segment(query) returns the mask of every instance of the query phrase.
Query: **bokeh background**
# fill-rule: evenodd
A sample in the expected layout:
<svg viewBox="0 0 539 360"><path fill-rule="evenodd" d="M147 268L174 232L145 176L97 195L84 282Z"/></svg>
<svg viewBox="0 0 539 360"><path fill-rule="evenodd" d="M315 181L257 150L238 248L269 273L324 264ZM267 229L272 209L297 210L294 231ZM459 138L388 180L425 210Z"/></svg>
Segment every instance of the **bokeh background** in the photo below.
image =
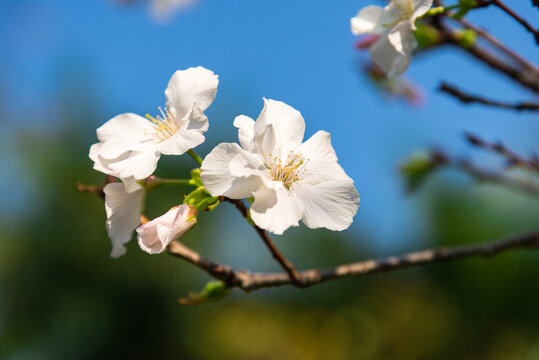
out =
<svg viewBox="0 0 539 360"><path fill-rule="evenodd" d="M397 166L413 151L436 146L496 168L500 160L470 149L461 138L465 129L489 139L503 139L509 147L528 155L539 148L539 119L535 115L464 106L434 90L442 78L468 89L507 101L531 99L528 93L456 49L443 49L415 58L406 76L423 95L414 104L382 95L360 71L368 58L355 48L348 21L366 1L204 0L166 19L155 19L142 1L2 0L0 4L0 255L0 359L450 359L539 359L539 253L514 251L489 260L474 259L387 274L337 281L306 290L290 288L269 289L247 294L237 291L218 303L192 307L179 306L176 299L203 287L208 278L194 267L166 255L148 256L131 240L124 258L109 259L110 245L104 226L105 212L99 197L76 192L76 182L102 184L104 176L94 171L87 154L98 126L121 112L154 113L164 102L163 91L174 70L201 65L220 75L218 97L207 112L211 127L198 153L205 154L221 141L236 141L233 117L242 114L257 117L264 97L285 101L304 113L308 137L321 128L330 132L341 164L355 181L361 196L361 207L350 230L340 233L296 227L274 241L299 268L326 267L363 258L396 254L426 247L480 242L534 229L539 223L539 201L493 185L475 183L470 178L452 171L439 172L414 194L407 194ZM221 205L215 212L200 215L199 224L184 238L187 245L234 267L259 271L279 269L252 230L228 204ZM539 54L530 35L497 10L489 9L470 14L469 19L487 28L534 63L539 63ZM156 217L182 200L185 188L160 188L150 195L147 215ZM162 157L156 174L165 177L185 177L194 164L191 159ZM539 11L528 1L507 1L516 11L526 15L532 24L539 24Z"/></svg>

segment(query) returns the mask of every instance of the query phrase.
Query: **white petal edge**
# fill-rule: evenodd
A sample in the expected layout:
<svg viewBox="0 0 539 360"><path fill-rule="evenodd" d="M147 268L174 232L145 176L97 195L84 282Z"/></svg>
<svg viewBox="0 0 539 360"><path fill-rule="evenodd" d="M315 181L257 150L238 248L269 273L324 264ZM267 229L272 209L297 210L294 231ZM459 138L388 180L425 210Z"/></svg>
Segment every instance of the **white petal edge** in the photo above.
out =
<svg viewBox="0 0 539 360"><path fill-rule="evenodd" d="M411 20L414 21L419 17L423 15L432 7L433 1L434 0L413 0L414 8L414 12Z"/></svg>
<svg viewBox="0 0 539 360"><path fill-rule="evenodd" d="M151 147L156 143L156 139L153 135L153 129L151 123L146 119L138 115L131 113L124 113L116 116L97 129L97 137L101 144L98 150L100 156L106 159L114 159L129 151L143 151Z"/></svg>
<svg viewBox="0 0 539 360"><path fill-rule="evenodd" d="M354 35L359 35L367 33L378 33L382 25L380 21L384 12L384 9L378 6L373 5L369 5L359 11L357 15L350 20L351 30Z"/></svg>
<svg viewBox="0 0 539 360"><path fill-rule="evenodd" d="M304 158L308 159L307 165L305 167L305 178L311 183L319 181L338 180L351 180L342 168L338 163L338 159L331 143L331 135L325 131L319 131L300 146L299 151Z"/></svg>
<svg viewBox="0 0 539 360"><path fill-rule="evenodd" d="M160 153L166 155L181 155L191 149L196 147L201 144L205 141L205 137L200 131L196 130L191 130L180 128L174 135L160 143L159 148Z"/></svg>
<svg viewBox="0 0 539 360"><path fill-rule="evenodd" d="M122 178L127 178L132 177L137 180L144 179L152 174L155 170L161 154L158 147L142 152L133 152L129 153L128 157L124 159L110 163L109 166L113 175Z"/></svg>
<svg viewBox="0 0 539 360"><path fill-rule="evenodd" d="M246 152L237 144L231 143L221 143L210 152L203 161L201 168L201 179L204 186L212 196L217 196L221 195L236 199L246 198L252 196L252 192L262 185L259 176L234 176L230 170L230 165L233 158L239 155L242 156L252 157L253 155Z"/></svg>
<svg viewBox="0 0 539 360"><path fill-rule="evenodd" d="M403 21L396 26L385 36L381 36L379 40L370 47L370 54L372 61L382 69L386 73L389 78L404 73L408 68L411 61L413 50L417 44L411 28L411 22L407 21Z"/></svg>
<svg viewBox="0 0 539 360"><path fill-rule="evenodd" d="M276 141L275 148L282 148L283 152L292 147L300 145L303 140L305 128L305 122L300 112L292 107L283 102L264 98L264 107L256 121L254 127L255 138L259 136L259 132L264 131L268 125L272 125Z"/></svg>
<svg viewBox="0 0 539 360"><path fill-rule="evenodd" d="M283 234L285 230L291 227L295 227L299 225L299 220L302 218L304 209L302 204L294 194L281 185L276 189L270 189L263 187L253 193L255 200L251 207L250 212L251 217L257 226L270 232L277 235Z"/></svg>
<svg viewBox="0 0 539 360"><path fill-rule="evenodd" d="M297 182L292 185L292 190L304 206L304 213L302 220L305 225L310 228L319 228L323 227L335 231L341 231L349 227L353 221L353 217L357 212L360 202L358 193L353 184L353 180L335 180L322 182L314 186L310 184Z"/></svg>
<svg viewBox="0 0 539 360"><path fill-rule="evenodd" d="M202 112L208 108L215 99L218 85L218 77L212 71L199 66L194 68L189 68L185 70L177 70L173 75L169 81L165 94L167 100L166 105L178 124L187 120L191 113L195 104L198 108Z"/></svg>
<svg viewBox="0 0 539 360"><path fill-rule="evenodd" d="M238 130L238 138L242 148L248 151L252 150L254 146L253 142L254 140L254 125L255 123L253 119L249 117L244 115L240 115L235 118L233 124Z"/></svg>
<svg viewBox="0 0 539 360"><path fill-rule="evenodd" d="M137 238L140 248L144 251L150 254L158 254L164 252L169 244L180 237L196 224L196 217L197 213L196 209L186 204L181 205L173 208L163 215L137 228Z"/></svg>
<svg viewBox="0 0 539 360"><path fill-rule="evenodd" d="M143 198L145 193L142 188L132 192L126 192L123 183L111 183L104 186L105 200L105 206L107 217L106 226L108 234L113 246L111 253L111 257L116 258L124 254L126 250L124 244L130 240L132 233L140 223L140 216L142 209Z"/></svg>

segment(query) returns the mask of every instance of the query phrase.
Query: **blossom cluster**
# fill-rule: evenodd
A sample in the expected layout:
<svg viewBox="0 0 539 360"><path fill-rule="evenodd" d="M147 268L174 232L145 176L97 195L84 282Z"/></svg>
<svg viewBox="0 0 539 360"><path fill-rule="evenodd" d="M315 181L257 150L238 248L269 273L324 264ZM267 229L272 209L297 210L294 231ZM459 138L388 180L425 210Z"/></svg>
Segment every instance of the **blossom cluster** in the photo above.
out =
<svg viewBox="0 0 539 360"><path fill-rule="evenodd" d="M212 103L217 94L218 76L211 71L201 67L175 71L165 91L166 103L157 116L148 115L144 117L131 113L117 115L97 129L98 143L91 146L89 154L95 169L120 180L104 186L107 231L112 243L111 257L119 257L126 252L125 246L135 230L140 248L151 254L162 253L171 242L179 238L196 224L198 211L211 209L218 204L218 197L237 199L248 199L250 203L249 215L256 226L276 234L281 234L290 227L298 226L300 220L309 228L324 228L339 231L349 228L358 209L360 200L353 181L340 166L331 143L330 134L320 130L304 142L305 122L300 112L281 101L264 99L264 106L256 121L244 115L235 118L233 124L238 130L239 143L220 143L201 161L200 168L192 172L193 177L189 182L197 188L180 204L154 220L148 221L142 214L146 191L161 155L181 155L187 153L198 158L191 150L205 141L204 133L209 129L209 122L204 112Z"/></svg>
<svg viewBox="0 0 539 360"><path fill-rule="evenodd" d="M367 46L372 60L389 78L403 73L408 69L411 60L413 51L418 45L414 35L416 29L415 22L418 18L426 14L432 5L432 0L393 0L384 8L373 5L369 5L360 10L356 16L350 20L352 33L356 35L372 34L367 40L362 42L362 47Z"/></svg>

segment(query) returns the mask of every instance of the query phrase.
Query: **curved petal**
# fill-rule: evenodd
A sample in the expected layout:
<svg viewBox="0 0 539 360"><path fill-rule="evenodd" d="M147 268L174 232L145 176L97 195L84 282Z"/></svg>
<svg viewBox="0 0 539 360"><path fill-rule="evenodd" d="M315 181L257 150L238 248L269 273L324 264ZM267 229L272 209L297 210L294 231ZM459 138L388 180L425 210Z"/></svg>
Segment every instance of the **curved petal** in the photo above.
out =
<svg viewBox="0 0 539 360"><path fill-rule="evenodd" d="M126 192L131 193L138 190L142 189L142 186L133 178L135 177L130 177L126 178L122 178L121 181L123 182L124 186Z"/></svg>
<svg viewBox="0 0 539 360"><path fill-rule="evenodd" d="M155 145L156 139L153 135L154 132L150 122L146 119L138 115L131 113L126 113L117 116L108 121L97 129L96 133L101 145L99 148L99 156L108 159L114 159L126 152L133 151L143 151Z"/></svg>
<svg viewBox="0 0 539 360"><path fill-rule="evenodd" d="M359 35L369 33L377 34L383 31L383 25L380 21L384 13L384 9L378 6L370 5L360 10L356 16L350 20L352 34Z"/></svg>
<svg viewBox="0 0 539 360"><path fill-rule="evenodd" d="M323 227L330 230L339 231L346 229L350 226L357 211L360 203L359 196L355 188L351 179L345 180L336 180L321 182L314 186L308 183L297 182L293 184L291 189L304 206L304 212L302 220L307 227L311 228L318 228Z"/></svg>
<svg viewBox="0 0 539 360"><path fill-rule="evenodd" d="M196 147L201 144L205 141L205 137L200 131L196 130L192 130L181 128L174 135L160 143L160 152L165 155L179 155L183 154L189 150Z"/></svg>
<svg viewBox="0 0 539 360"><path fill-rule="evenodd" d="M245 162L248 163L248 159L252 160L253 155L246 152L237 144L229 143L221 143L210 152L203 161L201 168L201 179L204 186L212 196L217 196L221 195L236 199L246 198L252 196L252 192L258 189L261 185L261 181L260 176L251 176L247 172L242 173L238 176L232 175L230 167L232 160L237 156L246 158ZM238 158L233 170L240 172L241 164Z"/></svg>
<svg viewBox="0 0 539 360"><path fill-rule="evenodd" d="M141 249L151 254L155 254L162 253L172 241L178 239L197 223L197 211L194 207L184 204L173 208L163 215L141 226L136 229L138 242Z"/></svg>
<svg viewBox="0 0 539 360"><path fill-rule="evenodd" d="M238 130L238 135L239 141L243 149L250 151L253 149L254 145L253 143L254 139L254 125L255 123L253 119L249 117L244 115L240 115L235 118L233 124Z"/></svg>
<svg viewBox="0 0 539 360"><path fill-rule="evenodd" d="M209 122L207 116L203 112L200 107L195 104L190 115L184 124L182 124L182 128L190 130L197 130L201 132L206 132L209 128Z"/></svg>
<svg viewBox="0 0 539 360"><path fill-rule="evenodd" d="M93 169L99 171L108 175L112 175L112 169L110 169L109 164L115 160L108 160L100 156L102 143L97 143L90 146L89 157L94 163Z"/></svg>
<svg viewBox="0 0 539 360"><path fill-rule="evenodd" d="M413 0L414 12L412 16L412 21L425 14L432 6L433 0Z"/></svg>
<svg viewBox="0 0 539 360"><path fill-rule="evenodd" d="M389 32L386 36L382 36L370 49L371 60L382 69L386 73L389 78L400 74L406 71L411 61L413 49L416 47L416 41L411 28L411 22L407 21L402 21Z"/></svg>
<svg viewBox="0 0 539 360"><path fill-rule="evenodd" d="M134 179L139 180L144 179L152 174L155 170L157 166L157 163L160 157L160 152L158 148L154 148L143 152L136 152L134 151L130 153L124 158L122 157L108 164L108 166L111 170L112 175L122 178L134 177Z"/></svg>
<svg viewBox="0 0 539 360"><path fill-rule="evenodd" d="M104 186L105 200L105 206L107 217L106 227L113 246L111 257L115 258L124 254L126 250L124 244L130 240L132 232L140 223L140 216L142 209L143 198L145 193L142 188L132 192L126 192L123 183L111 183Z"/></svg>
<svg viewBox="0 0 539 360"><path fill-rule="evenodd" d="M299 225L299 220L302 218L304 209L302 203L289 191L282 185L276 189L262 188L253 193L255 200L251 207L250 212L251 217L256 225L277 235L281 234L290 227Z"/></svg>
<svg viewBox="0 0 539 360"><path fill-rule="evenodd" d="M351 180L338 163L338 159L335 152L331 144L331 137L329 133L324 131L319 131L299 147L299 151L306 160L305 173L301 176L309 179L310 183L332 180Z"/></svg>
<svg viewBox="0 0 539 360"><path fill-rule="evenodd" d="M282 148L284 152L291 147L301 144L304 136L305 127L305 123L301 113L290 106L280 101L264 99L264 107L255 123L254 128L255 136L258 136L260 131L265 131L264 129L269 125L273 126L276 141L275 148Z"/></svg>
<svg viewBox="0 0 539 360"><path fill-rule="evenodd" d="M195 104L202 112L208 108L216 97L218 82L218 76L211 71L202 67L190 68L184 70L179 70L175 72L169 81L165 94L167 100L166 105L169 110L178 124L185 120L191 113Z"/></svg>

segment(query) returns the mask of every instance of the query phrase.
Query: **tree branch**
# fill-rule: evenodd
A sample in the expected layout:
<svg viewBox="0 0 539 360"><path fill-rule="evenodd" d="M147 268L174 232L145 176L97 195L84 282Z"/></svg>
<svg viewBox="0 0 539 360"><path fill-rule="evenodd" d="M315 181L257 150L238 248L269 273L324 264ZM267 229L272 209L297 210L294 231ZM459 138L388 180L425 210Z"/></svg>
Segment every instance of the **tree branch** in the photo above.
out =
<svg viewBox="0 0 539 360"><path fill-rule="evenodd" d="M539 93L539 71L530 68L522 69L512 66L481 46L476 44L466 47L462 46L458 35L455 31L443 23L440 18L433 18L433 22L434 24L440 32L444 43L450 44L455 46L478 59L490 67L504 74L525 87L531 90L535 93Z"/></svg>
<svg viewBox="0 0 539 360"><path fill-rule="evenodd" d="M470 133L466 133L465 136L468 142L473 145L482 149L496 153L502 156L508 160L510 166L520 166L527 169L535 171L539 171L539 160L531 158L530 159L520 156L499 142L489 142L481 138L476 135Z"/></svg>
<svg viewBox="0 0 539 360"><path fill-rule="evenodd" d="M529 32L533 35L535 40L538 45L539 43L539 31L536 29L523 18L517 14L500 0L490 0L490 3L496 6L505 12L514 19L518 22Z"/></svg>
<svg viewBox="0 0 539 360"><path fill-rule="evenodd" d="M538 72L539 70L535 65L514 51L508 47L495 37L487 31L471 23L464 19L452 19L464 27L471 30L475 32L489 42L496 48L504 53L515 61L523 67Z"/></svg>
<svg viewBox="0 0 539 360"><path fill-rule="evenodd" d="M472 95L465 92L446 82L442 82L437 89L440 91L446 93L454 97L465 104L476 103L482 104L488 106L513 110L520 111L528 110L529 111L539 111L539 103L530 102L508 103L503 102L495 100L488 99L477 95Z"/></svg>
<svg viewBox="0 0 539 360"><path fill-rule="evenodd" d="M392 256L380 259L373 259L342 265L328 269L312 269L299 272L304 287L316 285L331 280L349 277L355 277L373 274L381 272L387 272L436 263L474 257L491 257L505 251L520 249L534 249L539 248L539 230L502 240L482 244L451 247L444 247L409 253L401 256ZM289 285L294 285L293 281L287 273L252 273L245 271L235 272L228 267L220 265L210 260L204 259L197 253L178 242L174 242L169 245L169 253L186 260L205 271L211 276L224 282L229 287L236 287L245 291L250 291L262 288Z"/></svg>
<svg viewBox="0 0 539 360"><path fill-rule="evenodd" d="M235 206L242 215L253 227L271 253L273 257L281 266L286 272L289 276L293 284L299 287L303 286L301 277L290 261L288 261L271 240L265 230L262 229L255 224L250 221L248 211L243 201L239 199L232 199L225 197L220 197L221 200L231 203Z"/></svg>
<svg viewBox="0 0 539 360"><path fill-rule="evenodd" d="M464 172L473 177L479 181L485 181L495 183L499 185L505 186L511 189L526 193L535 196L539 196L539 183L528 181L504 174L505 173L484 169L476 166L466 159L456 158L452 158L445 153L439 150L433 150L430 155L431 161L434 169L440 166L447 166Z"/></svg>

